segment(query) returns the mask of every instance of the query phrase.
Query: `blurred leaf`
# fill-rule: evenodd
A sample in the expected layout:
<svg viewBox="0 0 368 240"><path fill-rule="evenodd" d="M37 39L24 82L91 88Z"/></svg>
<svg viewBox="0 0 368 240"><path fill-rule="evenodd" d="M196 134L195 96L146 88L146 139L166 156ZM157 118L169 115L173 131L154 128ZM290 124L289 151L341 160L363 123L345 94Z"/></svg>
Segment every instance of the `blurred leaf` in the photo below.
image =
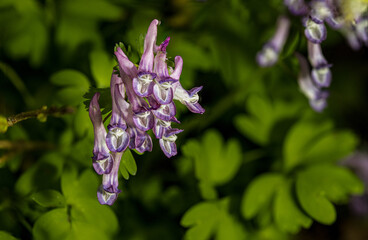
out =
<svg viewBox="0 0 368 240"><path fill-rule="evenodd" d="M245 237L245 231L237 220L232 216L228 213L229 203L229 199L224 199L220 201L204 202L195 205L188 210L184 215L181 221L181 225L190 228L185 234L184 239L198 240L202 240L211 239L211 236L215 235L217 237L214 239L222 240L233 239L231 240L244 239Z"/></svg>
<svg viewBox="0 0 368 240"><path fill-rule="evenodd" d="M125 180L129 180L130 175L129 174L124 164L120 164L119 166L119 170Z"/></svg>
<svg viewBox="0 0 368 240"><path fill-rule="evenodd" d="M82 73L75 70L67 69L68 70L63 70L53 74L50 78L50 81L55 85L61 87L57 94L57 98L62 104L73 105L78 105L82 101L82 97L84 93L88 90L89 86L89 81L87 77Z"/></svg>
<svg viewBox="0 0 368 240"><path fill-rule="evenodd" d="M332 224L336 218L336 212L332 202L337 203L347 200L349 194L360 194L364 192L364 187L360 180L349 171L344 168L332 165L316 165L306 169L297 175L296 186L296 191L298 199L303 209L313 218L319 222L325 224Z"/></svg>
<svg viewBox="0 0 368 240"><path fill-rule="evenodd" d="M0 240L16 240L18 239L14 237L9 233L4 231L0 231Z"/></svg>
<svg viewBox="0 0 368 240"><path fill-rule="evenodd" d="M304 152L304 157L306 162L319 162L322 160L325 162L335 162L340 160L348 155L354 151L358 143L358 139L352 132L348 131L337 131L335 132L331 132L327 134L316 140L315 144L308 149L308 150Z"/></svg>
<svg viewBox="0 0 368 240"><path fill-rule="evenodd" d="M78 107L78 109L75 115L75 118L73 122L74 124L74 130L76 134L79 138L82 138L86 133L89 129L92 129L92 122L91 124L87 124L90 122L89 113L87 112L82 104L81 103Z"/></svg>
<svg viewBox="0 0 368 240"><path fill-rule="evenodd" d="M297 123L291 128L286 137L283 150L284 162L285 169L289 170L301 163L304 159L305 154L311 146L313 146L322 136L332 129L332 125L331 122L314 123L309 121L301 121Z"/></svg>
<svg viewBox="0 0 368 240"><path fill-rule="evenodd" d="M212 185L202 181L200 182L199 183L199 188L203 199L208 200L213 200L218 198L218 195L216 190Z"/></svg>
<svg viewBox="0 0 368 240"><path fill-rule="evenodd" d="M52 239L59 240L66 239L70 231L71 226L70 225L69 219L66 208L59 208L50 211L41 216L34 224L32 233L35 240L47 240Z"/></svg>
<svg viewBox="0 0 368 240"><path fill-rule="evenodd" d="M302 212L298 205L297 200L293 195L293 186L292 181L284 181L282 185L280 185L276 192L273 209L275 222L279 229L283 231L295 234L298 233L301 227L308 228L312 225L312 220Z"/></svg>
<svg viewBox="0 0 368 240"><path fill-rule="evenodd" d="M35 193L31 195L32 200L33 200L41 206L46 207L61 207L65 206L65 200L63 195L59 192L55 190L50 189L48 190L43 190Z"/></svg>
<svg viewBox="0 0 368 240"><path fill-rule="evenodd" d="M110 87L109 86L113 67L114 67L115 63L114 59L108 54L104 51L100 50L96 50L91 52L89 56L92 74L94 78L96 81L97 87L102 88Z"/></svg>
<svg viewBox="0 0 368 240"><path fill-rule="evenodd" d="M251 95L246 103L246 107L249 113L249 115L242 114L235 117L235 125L241 133L250 138L257 143L262 145L266 145L270 141L271 133L273 128L277 122L283 119L290 118L294 116L299 112L300 108L298 104L292 104L281 101L276 101L272 104L266 96Z"/></svg>
<svg viewBox="0 0 368 240"><path fill-rule="evenodd" d="M64 0L63 3L63 10L69 14L80 17L85 18L89 20L99 19L108 20L115 20L120 17L122 13L122 9L114 5L108 0ZM88 8L85 7L88 6Z"/></svg>
<svg viewBox="0 0 368 240"><path fill-rule="evenodd" d="M237 140L233 139L229 140L226 145L224 142L221 135L215 130L209 130L204 135L201 142L194 140L190 140L183 147L183 151L185 155L194 159L196 176L200 180L209 184L217 185L221 185L231 180L235 175L241 163L242 155L240 144Z"/></svg>
<svg viewBox="0 0 368 240"><path fill-rule="evenodd" d="M60 177L64 160L60 154L54 152L43 155L41 159L40 159L31 167L24 173L19 178L15 185L15 189L17 193L23 196L37 190L46 189L52 187Z"/></svg>
<svg viewBox="0 0 368 240"><path fill-rule="evenodd" d="M249 185L244 193L241 206L241 210L244 217L248 219L252 218L258 214L262 209L267 208L271 201L280 184L282 184L283 180L283 176L279 174L275 173L267 173L259 176L252 181Z"/></svg>

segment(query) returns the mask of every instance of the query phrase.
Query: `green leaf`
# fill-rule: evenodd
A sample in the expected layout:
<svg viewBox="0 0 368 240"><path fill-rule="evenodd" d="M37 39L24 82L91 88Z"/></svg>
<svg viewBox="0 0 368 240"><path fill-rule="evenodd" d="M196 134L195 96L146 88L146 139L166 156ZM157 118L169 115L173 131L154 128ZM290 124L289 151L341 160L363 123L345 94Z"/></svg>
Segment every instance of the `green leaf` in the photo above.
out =
<svg viewBox="0 0 368 240"><path fill-rule="evenodd" d="M130 175L129 174L124 164L120 164L119 168L120 172L122 175L124 179L129 180Z"/></svg>
<svg viewBox="0 0 368 240"><path fill-rule="evenodd" d="M33 238L36 240L47 240L52 239L59 240L66 239L69 233L71 228L66 208L59 208L50 211L46 213L39 218L38 218L33 227Z"/></svg>
<svg viewBox="0 0 368 240"><path fill-rule="evenodd" d="M214 203L208 202L204 202L196 205L190 208L184 215L181 221L181 225L185 227L191 227L186 233L184 239L199 240L203 240L210 239L211 234L214 232L217 226L217 222L220 215L220 212L217 205Z"/></svg>
<svg viewBox="0 0 368 240"><path fill-rule="evenodd" d="M292 181L284 181L282 185L277 189L275 197L273 210L274 214L274 219L276 224L280 230L291 233L295 234L299 231L301 227L308 228L312 225L312 220L302 212L298 205L297 199L293 195L293 186Z"/></svg>
<svg viewBox="0 0 368 240"><path fill-rule="evenodd" d="M279 186L283 181L283 176L279 174L273 173L266 173L268 174L263 174L259 176L251 182L244 193L241 206L241 210L244 217L248 219L252 218L258 214L262 209L267 208L271 201L273 197L275 192Z"/></svg>
<svg viewBox="0 0 368 240"><path fill-rule="evenodd" d="M121 163L122 163L131 175L136 175L137 170L137 166L134 158L130 150L128 148L124 153L122 157Z"/></svg>
<svg viewBox="0 0 368 240"><path fill-rule="evenodd" d="M287 171L298 165L302 163L304 159L305 153L308 152L309 148L313 146L317 140L332 129L332 124L329 122L316 123L302 120L294 125L290 130L285 140L283 150L284 162L284 166Z"/></svg>
<svg viewBox="0 0 368 240"><path fill-rule="evenodd" d="M314 163L312 162L331 162L333 163L340 160L348 155L354 151L358 143L358 139L352 132L348 131L340 131L336 132L332 132L325 135L316 140L314 144L305 152L303 157L306 162Z"/></svg>
<svg viewBox="0 0 368 240"><path fill-rule="evenodd" d="M14 237L9 233L4 231L0 231L0 240L18 240L18 239Z"/></svg>
<svg viewBox="0 0 368 240"><path fill-rule="evenodd" d="M65 206L65 200L63 195L59 192L55 190L43 190L32 194L31 199L33 200L41 206L46 207L61 207Z"/></svg>
<svg viewBox="0 0 368 240"><path fill-rule="evenodd" d="M304 211L317 221L324 224L332 224L336 218L336 212L332 203L338 203L342 201L346 201L350 193L351 194L360 194L364 191L364 187L360 180L349 171L344 168L332 165L316 165L306 169L298 174L296 182L296 191L298 199Z"/></svg>
<svg viewBox="0 0 368 240"><path fill-rule="evenodd" d="M194 159L196 176L198 179L211 185L221 185L231 180L235 175L241 163L242 157L241 147L238 141L234 139L230 140L225 144L220 133L214 130L210 130L205 133L201 142L194 140L190 140L183 147L183 151L186 156Z"/></svg>
<svg viewBox="0 0 368 240"><path fill-rule="evenodd" d="M102 88L109 87L111 78L112 70L115 64L115 62L113 58L108 54L104 51L100 50L95 50L91 52L89 56L90 60L92 74L94 78L96 81L97 87Z"/></svg>
<svg viewBox="0 0 368 240"><path fill-rule="evenodd" d="M88 90L90 84L88 79L85 75L80 72L75 70L68 69L57 72L50 77L50 81L55 85L60 87L60 89L57 93L57 100L63 104L74 105L78 105L82 101L82 97L84 93Z"/></svg>
<svg viewBox="0 0 368 240"><path fill-rule="evenodd" d="M199 184L199 188L203 199L208 200L213 200L218 198L218 195L216 190L213 185L210 184L202 181L200 181Z"/></svg>
<svg viewBox="0 0 368 240"><path fill-rule="evenodd" d="M3 116L0 115L0 133L4 133L6 132L8 127L7 118Z"/></svg>
<svg viewBox="0 0 368 240"><path fill-rule="evenodd" d="M64 161L63 157L58 153L54 152L55 153L50 153L46 154L24 173L20 177L16 183L15 188L16 192L22 196L29 194L34 191L43 189L47 189L55 185L61 174Z"/></svg>
<svg viewBox="0 0 368 240"><path fill-rule="evenodd" d="M251 95L246 103L246 108L250 114L243 114L237 115L234 120L234 124L240 132L254 141L260 145L264 145L268 144L271 139L272 131L278 121L295 116L299 111L300 108L298 104L292 104L279 101L272 102L265 96Z"/></svg>
<svg viewBox="0 0 368 240"><path fill-rule="evenodd" d="M216 201L212 201L202 202L191 207L184 215L181 221L182 226L191 228L185 233L184 239L199 240L213 239L210 237L215 235L215 239L220 240L225 240L229 239L236 240L240 240L245 239L245 232L243 226L238 222L236 218L229 213L229 209L230 199L226 198L221 200Z"/></svg>
<svg viewBox="0 0 368 240"><path fill-rule="evenodd" d="M100 93L99 103L100 107L102 110L102 114L105 114L111 111L112 109L112 101L110 88L98 88L90 87L87 92L83 95L83 98L87 99L87 100L83 102L88 112L89 108L90 101L97 91L98 92Z"/></svg>

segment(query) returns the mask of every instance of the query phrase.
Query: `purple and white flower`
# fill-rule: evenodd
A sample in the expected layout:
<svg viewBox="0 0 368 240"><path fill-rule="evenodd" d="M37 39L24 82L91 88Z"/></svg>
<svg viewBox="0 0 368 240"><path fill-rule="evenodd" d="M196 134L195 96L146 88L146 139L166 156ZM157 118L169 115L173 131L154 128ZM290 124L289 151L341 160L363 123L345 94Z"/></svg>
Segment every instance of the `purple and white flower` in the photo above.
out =
<svg viewBox="0 0 368 240"><path fill-rule="evenodd" d="M319 44L315 44L310 42L308 42L308 52L309 60L313 68L311 73L313 82L319 87L329 87L331 82L331 73L330 68L332 65L327 62L322 53L321 47Z"/></svg>
<svg viewBox="0 0 368 240"><path fill-rule="evenodd" d="M176 112L175 99L186 105L190 111L201 114L205 111L199 103L198 93L203 87L196 87L188 91L183 88L179 82L184 60L179 56L175 57L175 70L167 67L167 54L166 49L169 43L170 37L166 38L158 47L156 43L158 20L153 20L148 29L144 44L144 50L138 67L132 62L128 58L120 47L116 47L115 53L118 63L118 72L113 71L110 84L112 101L112 112L107 134L102 121L101 111L98 104L99 92L94 96L90 104L90 116L95 130L95 144L93 152L93 165L97 173L103 174L103 182L97 193L98 200L102 204L112 205L120 192L118 188L118 170L122 155L128 147L141 153L152 150L153 145L151 137L147 132L151 129L158 140L164 154L169 158L177 154L176 140L177 136L182 130L170 127L172 122L181 123L175 118Z"/></svg>
<svg viewBox="0 0 368 240"><path fill-rule="evenodd" d="M262 67L269 67L273 65L277 62L278 58L279 55L284 45L288 35L290 24L290 22L288 18L282 16L278 19L277 24L277 29L275 34L263 47L261 51L257 53L257 55L256 59L258 64Z"/></svg>

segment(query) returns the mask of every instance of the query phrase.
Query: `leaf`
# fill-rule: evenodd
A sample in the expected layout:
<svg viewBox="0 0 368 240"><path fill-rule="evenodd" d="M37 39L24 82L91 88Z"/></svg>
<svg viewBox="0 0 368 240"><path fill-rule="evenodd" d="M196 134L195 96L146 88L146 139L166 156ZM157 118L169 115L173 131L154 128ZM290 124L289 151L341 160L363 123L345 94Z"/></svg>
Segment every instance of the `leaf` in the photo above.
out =
<svg viewBox="0 0 368 240"><path fill-rule="evenodd" d="M308 152L308 149L313 146L318 139L332 129L332 124L329 122L316 123L302 120L294 125L290 130L287 135L284 143L283 151L284 161L284 166L286 170L289 170L303 162L305 153Z"/></svg>
<svg viewBox="0 0 368 240"><path fill-rule="evenodd" d="M317 162L329 162L333 163L340 160L348 155L354 151L358 143L358 139L352 132L348 131L337 131L335 132L331 132L321 137L305 152L303 157L305 161L310 163Z"/></svg>
<svg viewBox="0 0 368 240"><path fill-rule="evenodd" d="M32 193L33 191L37 191L43 189L47 189L51 187L56 183L59 178L61 174L64 161L63 157L58 153L54 152L55 153L50 153L43 155L41 159L37 162L24 173L20 177L16 183L15 188L16 192L22 196Z"/></svg>
<svg viewBox="0 0 368 240"><path fill-rule="evenodd" d="M317 221L324 224L332 224L336 218L336 212L332 203L337 203L346 200L349 194L360 194L364 191L364 187L360 180L349 171L344 168L332 165L316 165L306 169L298 174L296 182L296 191L298 199L304 211Z"/></svg>
<svg viewBox="0 0 368 240"><path fill-rule="evenodd" d="M33 200L41 206L46 207L61 207L65 206L65 200L63 195L59 192L55 190L50 189L48 190L43 190L32 194L31 199Z"/></svg>
<svg viewBox="0 0 368 240"><path fill-rule="evenodd" d="M241 163L242 157L241 147L238 141L234 139L229 140L225 145L221 135L216 130L210 130L205 133L201 142L194 140L188 141L188 143L183 146L183 151L185 155L194 159L196 176L200 180L209 184L216 185L221 185L231 180L235 175Z"/></svg>
<svg viewBox="0 0 368 240"><path fill-rule="evenodd" d="M228 212L230 203L229 198L226 198L221 200L216 201L212 201L202 202L193 206L186 212L181 220L181 225L185 227L191 227L185 234L184 239L199 240L212 239L211 236L215 235L217 240L225 240L229 239L236 240L241 240L245 238L245 232L242 225L237 221L237 219Z"/></svg>
<svg viewBox="0 0 368 240"><path fill-rule="evenodd" d="M108 54L104 51L100 50L95 50L90 53L89 57L90 59L91 71L94 78L98 87L100 88L104 88L109 87L110 83L111 76L115 63L113 57Z"/></svg>
<svg viewBox="0 0 368 240"><path fill-rule="evenodd" d="M218 195L216 190L212 185L205 182L200 181L199 184L199 188L203 199L208 200L213 200L218 198Z"/></svg>
<svg viewBox="0 0 368 240"><path fill-rule="evenodd" d="M184 239L201 240L209 239L213 231L215 231L217 223L220 213L218 208L215 203L208 202L204 202L196 205L190 208L184 215L181 221L181 225L185 227L191 227L186 233Z"/></svg>
<svg viewBox="0 0 368 240"><path fill-rule="evenodd" d="M130 150L128 148L124 153L122 157L121 163L122 163L131 175L136 175L137 170L137 166L134 158Z"/></svg>
<svg viewBox="0 0 368 240"><path fill-rule="evenodd" d="M282 175L274 173L267 173L259 176L252 181L249 185L244 193L242 200L241 209L243 216L247 219L253 218L255 216L263 209L266 208L271 201L276 191L279 186L283 181Z"/></svg>
<svg viewBox="0 0 368 240"><path fill-rule="evenodd" d="M312 220L302 212L298 205L297 200L293 195L293 186L292 181L284 181L276 191L273 210L274 215L274 219L276 224L280 230L294 234L295 234L299 231L301 227L308 228L312 225Z"/></svg>
<svg viewBox="0 0 368 240"><path fill-rule="evenodd" d="M67 208L59 208L50 211L46 213L39 218L38 218L33 227L32 233L35 240L47 240L51 239L58 240L66 239L70 231L71 226L68 220Z"/></svg>
<svg viewBox="0 0 368 240"><path fill-rule="evenodd" d="M0 231L0 240L18 240L18 239L14 237L9 233L4 231Z"/></svg>
<svg viewBox="0 0 368 240"><path fill-rule="evenodd" d="M261 145L267 145L271 139L272 131L278 121L295 116L299 111L300 108L298 104L292 104L279 101L272 102L265 96L251 95L246 103L246 108L249 114L242 114L235 116L234 123L238 130L247 137L248 137L255 142Z"/></svg>
<svg viewBox="0 0 368 240"><path fill-rule="evenodd" d="M120 164L119 168L120 172L122 175L124 179L129 180L130 175L129 174L124 164Z"/></svg>
<svg viewBox="0 0 368 240"><path fill-rule="evenodd" d="M84 93L88 90L89 86L89 80L85 75L80 72L75 70L68 69L57 72L50 77L50 81L55 85L61 87L57 93L57 100L63 104L72 105L78 105L82 101L82 97Z"/></svg>
<svg viewBox="0 0 368 240"><path fill-rule="evenodd" d="M99 103L100 107L102 110L102 114L105 114L111 111L112 109L112 101L110 88L98 88L90 87L87 92L83 95L83 98L87 99L87 100L83 102L87 111L89 110L89 107L90 101L97 91L98 92L100 93Z"/></svg>

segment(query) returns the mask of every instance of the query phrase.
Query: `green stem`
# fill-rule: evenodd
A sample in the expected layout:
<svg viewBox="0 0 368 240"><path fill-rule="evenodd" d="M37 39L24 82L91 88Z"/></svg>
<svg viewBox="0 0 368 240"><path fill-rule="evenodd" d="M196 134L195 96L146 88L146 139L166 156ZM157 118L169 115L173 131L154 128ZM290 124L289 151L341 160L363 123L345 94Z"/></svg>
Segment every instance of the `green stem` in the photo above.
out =
<svg viewBox="0 0 368 240"><path fill-rule="evenodd" d="M30 94L22 80L13 68L7 64L3 62L0 62L0 69L4 74L4 75L8 77L8 78L16 88L21 94L25 102L28 106L32 106L35 102L34 98Z"/></svg>

